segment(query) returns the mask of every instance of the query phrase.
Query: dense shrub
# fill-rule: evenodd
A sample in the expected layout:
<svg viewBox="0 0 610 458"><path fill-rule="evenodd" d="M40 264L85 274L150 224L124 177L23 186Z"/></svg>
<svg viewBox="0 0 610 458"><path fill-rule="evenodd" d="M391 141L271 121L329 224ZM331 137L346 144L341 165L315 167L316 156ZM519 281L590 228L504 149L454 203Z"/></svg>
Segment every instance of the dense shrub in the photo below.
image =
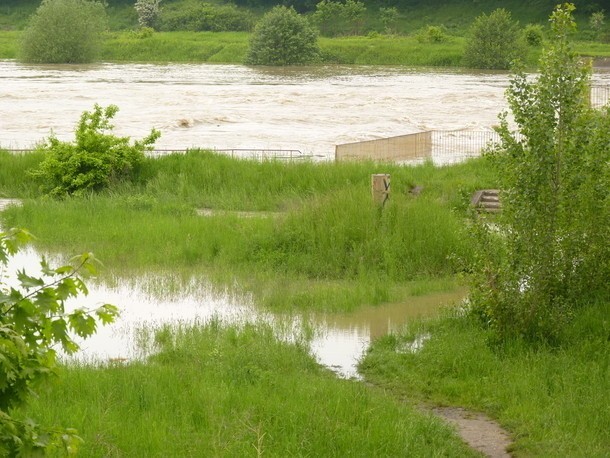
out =
<svg viewBox="0 0 610 458"><path fill-rule="evenodd" d="M428 26L418 31L416 35L417 40L421 43L441 43L448 40L447 35L443 26Z"/></svg>
<svg viewBox="0 0 610 458"><path fill-rule="evenodd" d="M258 22L251 38L247 59L247 63L257 65L286 65L303 64L318 59L319 51L317 43L317 33L305 18L297 13L294 9L281 6L276 6Z"/></svg>
<svg viewBox="0 0 610 458"><path fill-rule="evenodd" d="M138 14L138 20L140 27L154 28L155 25L161 11L160 4L161 0L137 0L134 7Z"/></svg>
<svg viewBox="0 0 610 458"><path fill-rule="evenodd" d="M544 30L542 26L538 24L528 24L523 30L523 35L526 42L529 46L539 46L543 43L544 37Z"/></svg>
<svg viewBox="0 0 610 458"><path fill-rule="evenodd" d="M26 62L41 63L81 63L94 61L101 47L102 33L107 27L107 17L104 4L93 0L43 0L30 22L23 35L21 46L21 59Z"/></svg>
<svg viewBox="0 0 610 458"><path fill-rule="evenodd" d="M160 29L168 31L186 30L189 31L211 31L215 32L232 31L251 31L254 23L252 14L246 10L241 9L232 4L222 5L216 5L208 3L201 3L175 9L166 8L160 19Z"/></svg>
<svg viewBox="0 0 610 458"><path fill-rule="evenodd" d="M144 151L148 150L160 135L154 128L150 135L141 141L137 141L132 145L128 137L118 137L109 133L113 128L110 121L118 111L118 107L111 105L104 109L96 104L93 111L83 113L77 127L75 143L63 142L52 136L41 148L46 154L38 169L32 172L33 176L41 181L43 191L53 196L77 195L90 191L100 190L116 182L132 178L137 168L144 159Z"/></svg>
<svg viewBox="0 0 610 458"><path fill-rule="evenodd" d="M398 9L395 7L379 7L379 17L380 21L383 26L385 33L391 34L396 32L396 26L398 21L399 15Z"/></svg>
<svg viewBox="0 0 610 458"><path fill-rule="evenodd" d="M366 7L363 2L356 0L345 0L344 2L332 0L322 0L316 6L316 10L312 16L312 20L320 30L321 34L326 36L347 35L357 35L361 33L364 22L364 16L366 12Z"/></svg>
<svg viewBox="0 0 610 458"><path fill-rule="evenodd" d="M512 20L510 12L504 9L497 9L488 15L483 14L476 18L470 30L470 36L467 42L464 57L465 65L472 68L491 69L508 69L514 60L525 53L524 46L520 39L520 31L518 23Z"/></svg>

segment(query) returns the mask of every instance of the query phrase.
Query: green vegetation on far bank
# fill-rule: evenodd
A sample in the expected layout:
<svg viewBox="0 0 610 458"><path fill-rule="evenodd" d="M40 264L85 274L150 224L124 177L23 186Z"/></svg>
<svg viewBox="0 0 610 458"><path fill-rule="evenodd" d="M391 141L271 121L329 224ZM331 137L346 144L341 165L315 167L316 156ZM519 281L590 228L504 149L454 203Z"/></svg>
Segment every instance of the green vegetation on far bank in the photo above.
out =
<svg viewBox="0 0 610 458"><path fill-rule="evenodd" d="M113 32L108 34L103 44L100 59L109 62L181 62L226 63L239 64L244 62L248 49L249 32L158 32L141 39L135 32ZM462 63L465 38L453 37L442 43L425 43L412 36L398 36L376 35L355 37L320 38L321 61L328 64L393 65L432 67L459 67ZM18 54L20 31L0 31L0 59L16 59ZM575 47L580 55L602 58L610 56L610 45L601 43L583 41L575 43ZM539 49L531 47L526 61L534 63L539 54Z"/></svg>

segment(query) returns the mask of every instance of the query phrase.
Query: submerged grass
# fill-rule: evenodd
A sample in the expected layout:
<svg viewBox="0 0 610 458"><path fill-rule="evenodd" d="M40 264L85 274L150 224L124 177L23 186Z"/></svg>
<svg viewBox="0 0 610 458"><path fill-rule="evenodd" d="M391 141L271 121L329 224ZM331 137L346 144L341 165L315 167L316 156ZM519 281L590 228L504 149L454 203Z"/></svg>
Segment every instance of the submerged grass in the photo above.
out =
<svg viewBox="0 0 610 458"><path fill-rule="evenodd" d="M44 424L76 427L85 441L81 456L391 456L474 456L446 425L356 381L341 380L316 364L303 345L278 342L269 328L259 325L224 327L214 322L204 328L185 328L157 333L161 352L145 363L115 364L99 367L65 367L59 380L26 411Z"/></svg>
<svg viewBox="0 0 610 458"><path fill-rule="evenodd" d="M491 343L488 334L474 319L458 314L449 314L441 319L412 324L400 335L390 335L377 341L361 363L359 369L366 379L398 394L437 404L459 405L486 412L496 418L513 433L516 454L526 456L575 456L602 457L608 454L610 423L609 397L610 329L610 303L606 301L581 309L564 337L564 345L559 348L534 348L518 341L511 341L499 346ZM408 351L408 344L421 334L431 335L421 351L415 353Z"/></svg>
<svg viewBox="0 0 610 458"><path fill-rule="evenodd" d="M441 168L428 164L413 167L373 164L259 162L239 160L199 151L183 155L171 155L146 161L137 184L120 186L107 193L63 200L28 199L22 207L7 209L2 215L4 225L27 227L35 234L42 249L71 253L92 251L107 264L107 274L113 276L140 270L204 272L218 282L231 285L236 279L266 305L276 308L315 308L323 310L349 310L359 305L401 300L403 282L448 278L460 273L463 262L469 259L473 250L464 225L470 196L477 188L493 186L495 180L483 160ZM392 197L383 210L373 203L370 194L370 174L384 171L392 174ZM28 187L8 179L0 184L0 194L13 197L36 195L34 183ZM0 155L0 168L9 163L15 174L26 173L25 168L34 164L36 155L28 165L19 157ZM273 211L244 219L237 211ZM423 186L421 194L416 196L408 192L414 185ZM206 208L210 216L200 216L197 209Z"/></svg>

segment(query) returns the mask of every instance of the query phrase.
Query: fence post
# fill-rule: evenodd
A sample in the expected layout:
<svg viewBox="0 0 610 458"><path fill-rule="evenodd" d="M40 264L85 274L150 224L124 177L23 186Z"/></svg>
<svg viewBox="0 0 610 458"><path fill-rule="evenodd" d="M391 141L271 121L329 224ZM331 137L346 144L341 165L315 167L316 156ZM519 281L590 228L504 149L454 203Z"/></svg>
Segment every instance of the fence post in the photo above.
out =
<svg viewBox="0 0 610 458"><path fill-rule="evenodd" d="M384 206L386 202L389 198L390 192L390 174L372 174L371 177L371 187L373 200L377 205Z"/></svg>

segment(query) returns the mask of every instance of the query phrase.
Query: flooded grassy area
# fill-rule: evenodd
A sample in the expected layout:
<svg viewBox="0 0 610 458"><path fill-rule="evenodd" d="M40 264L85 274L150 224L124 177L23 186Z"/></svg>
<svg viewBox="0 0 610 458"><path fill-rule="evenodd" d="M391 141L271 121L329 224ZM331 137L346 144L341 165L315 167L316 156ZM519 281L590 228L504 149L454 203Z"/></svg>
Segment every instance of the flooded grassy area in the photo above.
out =
<svg viewBox="0 0 610 458"><path fill-rule="evenodd" d="M100 286L106 300L121 303L129 316L130 303L141 306L130 326L109 333L119 352L106 351L103 365L67 365L60 380L27 412L46 423L77 427L85 439L84 456L164 456L175 450L184 455L286 455L467 456L469 452L447 426L403 403L405 398L425 403L458 405L489 413L512 433L517 455L605 456L609 415L599 406L608 404L607 304L583 314L567 332L563 347L556 349L489 345L487 333L458 313L464 292L464 266L475 249L468 236L469 199L475 189L494 187L495 180L483 159L441 168L426 164L410 167L363 164L328 164L239 161L204 152L148 159L137 183L88 197L53 200L40 197L36 183L11 178L36 164L36 158L0 154L0 194L23 198L23 205L6 208L0 215L4 226L26 226L37 235L36 248L52 256L92 250L106 263ZM370 173L392 174L392 200L382 211L370 199ZM280 217L240 217L235 211L281 213ZM340 379L320 362L345 377L362 377L383 391L350 379ZM455 304L443 318L434 319L443 304ZM360 355L376 338L372 348L355 372ZM127 346L142 350L142 356L121 353ZM409 192L415 185L424 187L419 196ZM120 336L130 334L131 344L122 343ZM209 215L197 214L201 208L214 210Z"/></svg>

